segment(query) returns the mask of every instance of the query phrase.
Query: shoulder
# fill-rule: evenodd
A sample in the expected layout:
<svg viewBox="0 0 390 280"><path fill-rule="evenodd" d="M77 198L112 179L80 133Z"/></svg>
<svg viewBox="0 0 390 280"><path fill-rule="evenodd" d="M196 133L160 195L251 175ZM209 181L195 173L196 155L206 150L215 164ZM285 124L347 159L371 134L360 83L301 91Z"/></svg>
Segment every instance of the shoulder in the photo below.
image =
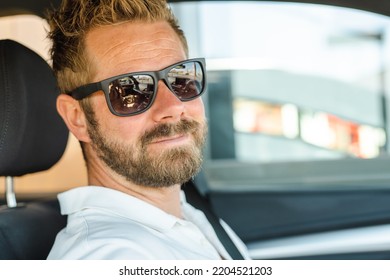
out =
<svg viewBox="0 0 390 280"><path fill-rule="evenodd" d="M100 213L96 211L86 211L81 215L69 217L68 226L59 233L49 257L51 259L152 259L158 259L171 258L170 248L165 245L164 235L154 229L137 222L118 216L105 213Z"/></svg>

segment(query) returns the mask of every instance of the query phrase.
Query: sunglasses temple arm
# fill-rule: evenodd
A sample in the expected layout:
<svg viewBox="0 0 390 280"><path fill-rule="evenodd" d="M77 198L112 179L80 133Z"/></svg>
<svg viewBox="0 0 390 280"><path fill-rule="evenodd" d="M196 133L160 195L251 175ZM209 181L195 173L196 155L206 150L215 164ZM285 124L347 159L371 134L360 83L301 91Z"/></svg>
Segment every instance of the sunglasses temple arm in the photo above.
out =
<svg viewBox="0 0 390 280"><path fill-rule="evenodd" d="M70 92L70 95L77 100L80 100L92 94L93 93L98 91L102 89L100 83L92 83L75 89L74 91Z"/></svg>

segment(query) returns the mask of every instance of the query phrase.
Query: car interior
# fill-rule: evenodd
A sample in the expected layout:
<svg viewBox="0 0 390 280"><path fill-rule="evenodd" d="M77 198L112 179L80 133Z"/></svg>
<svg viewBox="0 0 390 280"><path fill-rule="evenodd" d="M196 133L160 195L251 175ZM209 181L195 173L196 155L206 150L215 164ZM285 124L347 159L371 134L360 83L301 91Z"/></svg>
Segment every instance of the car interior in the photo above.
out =
<svg viewBox="0 0 390 280"><path fill-rule="evenodd" d="M283 11L269 18L279 18L281 25L278 30L277 23L269 42L280 33L288 34L289 44L279 43L280 52L275 55L280 58L283 52L295 55L294 43L308 34L299 32L282 20L284 14L296 16L301 21L301 10L305 12L326 4L324 11L307 16L315 23L321 21L317 15L335 15L339 13L326 7L334 7L350 13L349 9L365 11L364 20L375 14L379 19L376 31L389 27L390 3L385 0L371 2L362 0L311 0L303 1L170 1L184 29L188 28L189 45L195 47L194 56L206 56L208 72L208 91L204 97L210 126L203 170L194 182L201 196L189 201L199 208L206 209L226 221L246 244L253 259L362 259L367 260L390 259L390 160L387 142L387 86L386 66L389 60L381 45L387 42L386 31L376 34L362 26L358 39L347 37L357 33L344 34L338 25L348 24L332 20L332 34L326 42L326 49L337 48L337 57L329 71L335 76L320 79L315 68L299 72L290 71L290 66L277 68L279 60L272 61L272 67L264 66L265 58L254 68L257 59L238 60L232 46L232 58L225 60L227 50L213 47L214 41L208 45L199 45L215 36L219 18L211 18L216 10L224 11L238 21L230 21L230 30L223 29L222 36L230 34L256 39L265 34L253 17L239 10L237 5L247 5L255 14L258 3L263 11ZM49 61L30 47L10 38L3 38L0 24L0 176L4 181L4 199L0 199L0 260L23 260L46 259L56 235L66 224L66 217L61 215L56 195L64 184L70 187L85 181L85 176L74 184L75 170L84 168L79 149L76 161L72 156L66 168L62 167L51 179L23 180L57 168L70 151L71 138L55 107L58 91ZM321 113L321 125L325 111L329 124L331 120L338 125L334 131L352 127L348 140L362 131L368 131L374 145L356 152L356 141L346 149L322 146L304 135L315 127L306 125ZM379 53L379 60L369 80L359 76L347 86L336 79L344 51L357 53L346 63L353 65L346 72L359 67L363 51L370 48ZM47 8L58 5L60 0L25 1L6 0L0 3L0 20L19 15L33 15L43 19ZM300 122L292 137L283 135L284 129L276 131L283 112L292 112ZM260 112L263 119L270 115L274 123L252 125L248 114L254 107L268 109ZM296 60L299 65L312 58L305 48L305 55ZM244 49L258 48L256 41L244 43ZM318 42L312 39L304 45L315 50ZM250 23L245 29L240 25L242 17ZM242 43L232 39L225 42L228 46ZM265 52L267 57L275 47L270 46ZM200 33L206 34L201 40L194 36ZM264 30L272 30L271 25L263 25ZM377 63L377 56L366 56ZM330 107L330 102L338 104L336 109ZM239 68L243 62L251 67ZM371 91L370 84L374 79L375 85ZM322 98L328 93L329 99ZM221 8L225 4L232 7Z"/></svg>

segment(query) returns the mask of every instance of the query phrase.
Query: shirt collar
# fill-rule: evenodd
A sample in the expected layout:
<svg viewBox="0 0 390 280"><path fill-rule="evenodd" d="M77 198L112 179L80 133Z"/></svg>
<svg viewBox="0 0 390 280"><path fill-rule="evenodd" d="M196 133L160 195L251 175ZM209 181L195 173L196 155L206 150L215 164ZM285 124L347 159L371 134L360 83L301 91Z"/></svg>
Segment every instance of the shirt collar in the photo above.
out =
<svg viewBox="0 0 390 280"><path fill-rule="evenodd" d="M85 187L79 187L65 192L58 195L61 207L61 213L64 215L71 215L77 212L88 209L97 209L123 217L145 225L160 231L171 229L176 223L182 224L187 222L165 212L159 208L137 198L116 190L104 187L90 186ZM187 202L182 201L182 205ZM183 199L183 195L181 195L181 199Z"/></svg>

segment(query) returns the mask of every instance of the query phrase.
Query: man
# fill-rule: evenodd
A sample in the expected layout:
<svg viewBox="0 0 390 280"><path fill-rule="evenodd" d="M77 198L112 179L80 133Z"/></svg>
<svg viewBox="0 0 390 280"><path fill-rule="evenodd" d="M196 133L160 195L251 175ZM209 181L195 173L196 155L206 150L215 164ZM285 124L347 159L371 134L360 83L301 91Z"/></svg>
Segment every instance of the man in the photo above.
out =
<svg viewBox="0 0 390 280"><path fill-rule="evenodd" d="M199 171L202 161L202 152L207 130L203 103L200 97L205 88L204 59L187 60L188 52L186 40L167 4L161 0L103 0L99 1L67 0L50 17L53 66L62 93L57 100L57 109L69 129L81 143L87 166L89 186L76 188L59 195L62 213L69 216L67 227L58 234L56 241L48 258L55 259L229 259L230 257L202 212L195 209L186 202L180 187ZM245 256L245 248L238 238L227 228L231 237ZM175 82L184 80L194 85L185 89ZM137 90L133 87L136 80Z"/></svg>

